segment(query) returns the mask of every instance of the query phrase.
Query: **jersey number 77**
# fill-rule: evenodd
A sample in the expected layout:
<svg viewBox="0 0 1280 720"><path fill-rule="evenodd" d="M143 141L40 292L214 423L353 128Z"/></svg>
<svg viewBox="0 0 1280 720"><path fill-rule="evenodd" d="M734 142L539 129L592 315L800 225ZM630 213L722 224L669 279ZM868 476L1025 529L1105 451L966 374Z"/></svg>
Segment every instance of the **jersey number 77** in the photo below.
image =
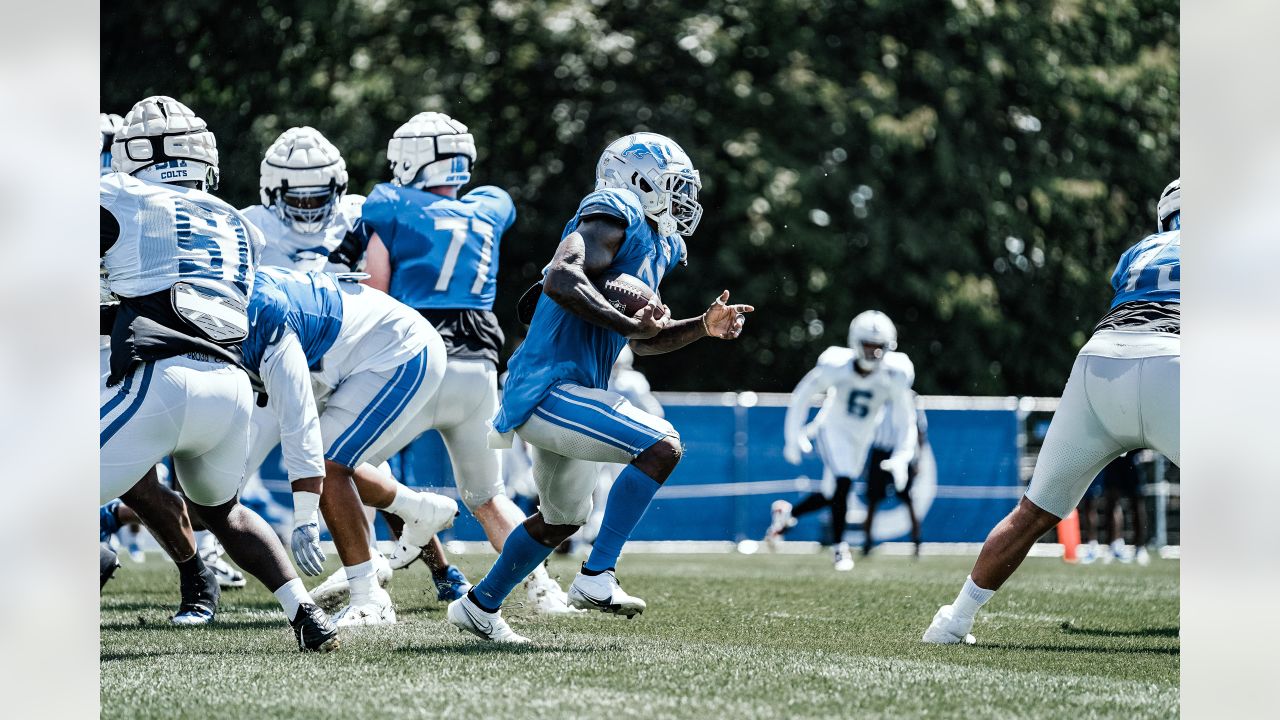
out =
<svg viewBox="0 0 1280 720"><path fill-rule="evenodd" d="M469 234L473 233L482 240L473 280L470 289L470 294L478 294L483 290L491 264L494 239L494 230L492 224L473 218L451 217L436 217L433 224L437 231L446 231L450 233L450 241L434 289L438 292L447 292L456 270L459 257L468 240Z"/></svg>

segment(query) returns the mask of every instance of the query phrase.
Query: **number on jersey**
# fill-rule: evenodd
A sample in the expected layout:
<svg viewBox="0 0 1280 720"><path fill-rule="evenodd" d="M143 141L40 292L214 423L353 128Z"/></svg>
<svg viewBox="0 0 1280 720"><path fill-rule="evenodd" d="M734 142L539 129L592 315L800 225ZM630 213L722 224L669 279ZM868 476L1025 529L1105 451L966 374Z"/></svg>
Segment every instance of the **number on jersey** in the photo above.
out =
<svg viewBox="0 0 1280 720"><path fill-rule="evenodd" d="M447 292L455 272L459 256L468 239L468 231L473 232L482 239L482 244L474 278L470 290L471 294L479 294L483 289L492 261L492 249L495 237L493 226L486 222L473 218L447 217L437 217L435 221L435 230L451 232L450 243L434 289L438 292Z"/></svg>

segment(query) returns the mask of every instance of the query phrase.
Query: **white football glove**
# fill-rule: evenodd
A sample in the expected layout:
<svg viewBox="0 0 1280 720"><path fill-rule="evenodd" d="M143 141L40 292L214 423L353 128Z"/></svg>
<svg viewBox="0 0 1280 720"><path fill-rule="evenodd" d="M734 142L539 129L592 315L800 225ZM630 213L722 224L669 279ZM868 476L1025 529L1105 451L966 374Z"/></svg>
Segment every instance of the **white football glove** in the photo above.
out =
<svg viewBox="0 0 1280 720"><path fill-rule="evenodd" d="M319 536L318 519L319 494L303 491L293 492L294 506L294 527L291 537L291 548L296 562L300 570L308 576L316 576L322 574L323 564L327 558L320 545Z"/></svg>
<svg viewBox="0 0 1280 720"><path fill-rule="evenodd" d="M803 455L812 451L813 447L808 437L802 435L793 442L788 442L784 447L783 456L790 464L797 465L801 463Z"/></svg>
<svg viewBox="0 0 1280 720"><path fill-rule="evenodd" d="M891 457L881 462L880 466L882 470L891 473L896 490L900 493L904 491L907 485L909 478L909 461L904 458L895 458Z"/></svg>

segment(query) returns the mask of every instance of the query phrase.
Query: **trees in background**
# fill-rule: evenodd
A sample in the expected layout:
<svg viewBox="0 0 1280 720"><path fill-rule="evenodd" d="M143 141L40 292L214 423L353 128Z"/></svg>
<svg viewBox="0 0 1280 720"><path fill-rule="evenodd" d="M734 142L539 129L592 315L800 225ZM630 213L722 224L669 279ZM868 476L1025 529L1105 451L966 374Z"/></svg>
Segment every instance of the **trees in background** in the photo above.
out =
<svg viewBox="0 0 1280 720"><path fill-rule="evenodd" d="M672 273L662 291L678 316L699 312L723 287L758 308L736 347L704 341L675 356L643 359L655 388L673 390L788 390L828 344L843 344L849 319L864 308L884 309L899 325L900 347L914 358L921 393L1057 394L1079 346L1110 302L1109 276L1122 250L1154 229L1154 198L1178 172L1178 6L1176 0L859 0L711 0L701 3L589 0L459 3L452 0L262 1L255 4L128 3L105 8L102 17L102 109L122 113L145 94L173 94L206 118L220 141L224 197L239 206L257 202L257 166L267 145L285 128L309 123L322 131L345 153L356 193L386 178L385 143L397 126L423 109L445 111L471 126L481 150L475 181L510 189L520 217L503 242L498 311L510 336L518 335L513 303L546 263L579 199L593 187L594 162L607 142L628 131L649 130L673 136L703 173L705 218L689 245L689 267Z"/></svg>

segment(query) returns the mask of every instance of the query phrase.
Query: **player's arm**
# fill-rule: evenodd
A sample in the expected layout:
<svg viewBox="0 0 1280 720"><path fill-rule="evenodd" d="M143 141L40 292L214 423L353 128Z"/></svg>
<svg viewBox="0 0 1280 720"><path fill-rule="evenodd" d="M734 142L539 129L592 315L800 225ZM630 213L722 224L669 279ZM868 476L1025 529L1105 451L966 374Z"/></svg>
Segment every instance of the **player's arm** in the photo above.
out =
<svg viewBox="0 0 1280 720"><path fill-rule="evenodd" d="M668 318L655 316L661 314L656 305L647 306L635 319L618 312L601 294L591 280L599 277L608 269L625 239L625 228L618 222L605 216L591 216L582 220L575 232L571 233L561 241L549 266L544 281L543 292L563 308L596 325L610 329L632 339L652 338L668 324Z"/></svg>
<svg viewBox="0 0 1280 720"><path fill-rule="evenodd" d="M714 337L727 340L736 339L740 334L745 324L745 313L753 312L754 306L743 304L728 305L729 291L725 290L701 316L670 322L667 327L652 338L631 340L630 346L637 355L650 355L666 353L679 349L703 337Z"/></svg>
<svg viewBox="0 0 1280 720"><path fill-rule="evenodd" d="M792 392L784 422L784 454L792 464L798 463L802 454L811 450L812 446L805 431L811 399L817 393L826 391L832 384L824 366L819 365L808 372L797 385Z"/></svg>
<svg viewBox="0 0 1280 720"><path fill-rule="evenodd" d="M391 273L391 262L388 250L376 232L372 232L365 253L365 264L364 271L370 275L363 283L384 292L389 292Z"/></svg>
<svg viewBox="0 0 1280 720"><path fill-rule="evenodd" d="M324 465L323 444L306 356L296 336L286 329L280 340L270 346L264 354L259 371L279 421L282 454L293 492L294 506L294 530L291 542L294 555L302 572L314 576L320 574L325 556L319 545L318 522L319 499L323 488Z"/></svg>
<svg viewBox="0 0 1280 720"><path fill-rule="evenodd" d="M918 444L918 434L915 404L909 387L903 386L896 389L894 396L891 401L891 410L894 414L895 426L899 431L892 454L888 460L906 465L914 459Z"/></svg>

